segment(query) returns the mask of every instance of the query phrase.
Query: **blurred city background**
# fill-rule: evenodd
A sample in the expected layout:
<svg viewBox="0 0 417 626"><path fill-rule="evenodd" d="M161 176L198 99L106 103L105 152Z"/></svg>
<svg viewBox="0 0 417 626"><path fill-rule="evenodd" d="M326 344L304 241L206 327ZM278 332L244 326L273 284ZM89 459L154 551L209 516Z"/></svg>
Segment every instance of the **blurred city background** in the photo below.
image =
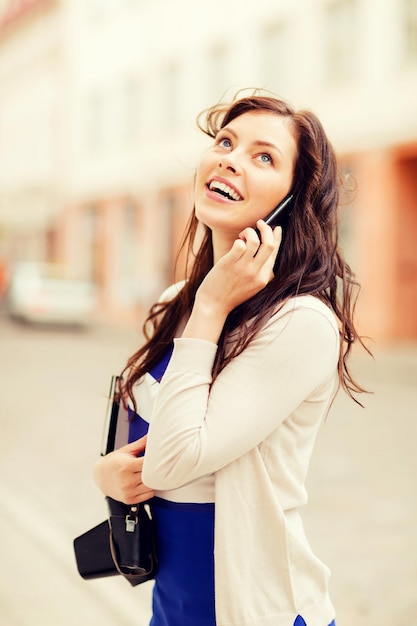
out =
<svg viewBox="0 0 417 626"><path fill-rule="evenodd" d="M344 251L362 286L358 313L361 332L369 337L375 360L356 353L353 362L362 382L375 393L364 398L365 410L340 396L321 436L311 469L310 502L304 515L315 548L332 569L339 626L417 626L417 454L417 10L417 0L265 0L243 3L239 0L216 0L206 3L189 0L0 0L0 470L0 533L1 539L0 622L6 626L143 625L147 624L151 583L132 591L123 580L84 582L77 576L71 540L106 517L104 502L91 480L91 466L98 455L108 382L139 344L144 313L165 286L182 275L174 260L191 209L194 168L208 139L196 128L199 111L244 89L262 88L279 94L299 108L311 108L322 121L339 156L343 174L352 190L344 199L340 215Z"/></svg>

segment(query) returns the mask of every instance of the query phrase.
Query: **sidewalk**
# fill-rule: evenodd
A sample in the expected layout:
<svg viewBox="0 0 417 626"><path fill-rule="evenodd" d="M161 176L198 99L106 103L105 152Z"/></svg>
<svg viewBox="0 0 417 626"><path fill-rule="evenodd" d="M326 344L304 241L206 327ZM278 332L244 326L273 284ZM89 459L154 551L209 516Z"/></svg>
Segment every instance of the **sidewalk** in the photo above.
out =
<svg viewBox="0 0 417 626"><path fill-rule="evenodd" d="M378 346L373 350L374 358L370 360L362 350L356 359L358 370L367 378L376 380L380 383L386 382L417 387L417 342L413 343L409 343Z"/></svg>
<svg viewBox="0 0 417 626"><path fill-rule="evenodd" d="M306 508L304 517L315 551L330 565L332 572L332 596L338 612L338 626L417 626L417 500L416 495L417 463L416 447L417 437L417 347L409 345L375 348L375 360L371 360L362 353L355 357L355 371L359 381L373 393L362 397L366 409L355 406L344 394L340 394L318 439L310 474L310 501Z"/></svg>
<svg viewBox="0 0 417 626"><path fill-rule="evenodd" d="M0 624L11 626L147 626L152 582L133 589L121 578L84 582L77 573L72 547L73 538L103 520L106 514L103 499L93 484L90 471L98 453L109 376L117 369L131 350L135 335L134 331L102 328L88 334L68 334L57 332L37 332L12 326L0 320L1 365L0 396L2 435L0 442L0 463L3 479L0 488L0 535L2 539L2 561L0 585ZM415 450L417 438L417 346L402 346L375 350L375 361L362 354L355 357L355 371L361 383L375 393L364 397L365 410L340 393L318 438L308 482L310 498L302 517L315 553L332 569L331 593L338 613L338 626L417 626L417 456Z"/></svg>

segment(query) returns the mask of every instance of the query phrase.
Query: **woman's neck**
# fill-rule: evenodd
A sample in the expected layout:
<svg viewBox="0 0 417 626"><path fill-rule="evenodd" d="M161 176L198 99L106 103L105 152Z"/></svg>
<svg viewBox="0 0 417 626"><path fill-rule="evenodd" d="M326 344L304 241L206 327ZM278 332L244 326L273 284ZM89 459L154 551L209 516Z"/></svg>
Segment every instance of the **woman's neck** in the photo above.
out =
<svg viewBox="0 0 417 626"><path fill-rule="evenodd" d="M213 259L213 264L216 264L231 248L235 239L227 235L212 232Z"/></svg>

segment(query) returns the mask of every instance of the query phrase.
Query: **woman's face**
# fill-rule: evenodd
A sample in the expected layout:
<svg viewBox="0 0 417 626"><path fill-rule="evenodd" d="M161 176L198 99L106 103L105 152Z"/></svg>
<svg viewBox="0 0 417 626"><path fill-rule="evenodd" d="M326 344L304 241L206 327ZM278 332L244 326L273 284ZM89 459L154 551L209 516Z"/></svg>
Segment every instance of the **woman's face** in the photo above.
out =
<svg viewBox="0 0 417 626"><path fill-rule="evenodd" d="M297 148L290 122L287 118L269 112L257 111L242 114L218 132L213 144L204 155L198 167L195 184L195 206L197 218L215 232L222 232L233 240L247 226L255 226L257 220L266 217L291 190Z"/></svg>

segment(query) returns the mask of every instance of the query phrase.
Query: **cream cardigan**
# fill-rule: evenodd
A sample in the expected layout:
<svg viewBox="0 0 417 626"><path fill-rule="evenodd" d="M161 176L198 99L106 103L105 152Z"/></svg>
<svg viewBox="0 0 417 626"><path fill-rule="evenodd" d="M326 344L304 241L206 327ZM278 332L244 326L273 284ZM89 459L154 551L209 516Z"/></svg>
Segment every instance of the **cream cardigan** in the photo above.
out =
<svg viewBox="0 0 417 626"><path fill-rule="evenodd" d="M212 384L211 372L217 346L203 339L175 338L173 355L158 390L153 409L143 470L143 482L156 490L175 489L199 477L215 472L215 585L217 626L292 626L297 615L301 615L308 626L328 626L335 614L328 592L329 570L313 553L306 539L298 510L307 500L305 480L316 436L336 390L339 347L339 332L334 316L327 306L313 296L300 296L290 300L283 309L274 315L243 352L227 365Z"/></svg>

